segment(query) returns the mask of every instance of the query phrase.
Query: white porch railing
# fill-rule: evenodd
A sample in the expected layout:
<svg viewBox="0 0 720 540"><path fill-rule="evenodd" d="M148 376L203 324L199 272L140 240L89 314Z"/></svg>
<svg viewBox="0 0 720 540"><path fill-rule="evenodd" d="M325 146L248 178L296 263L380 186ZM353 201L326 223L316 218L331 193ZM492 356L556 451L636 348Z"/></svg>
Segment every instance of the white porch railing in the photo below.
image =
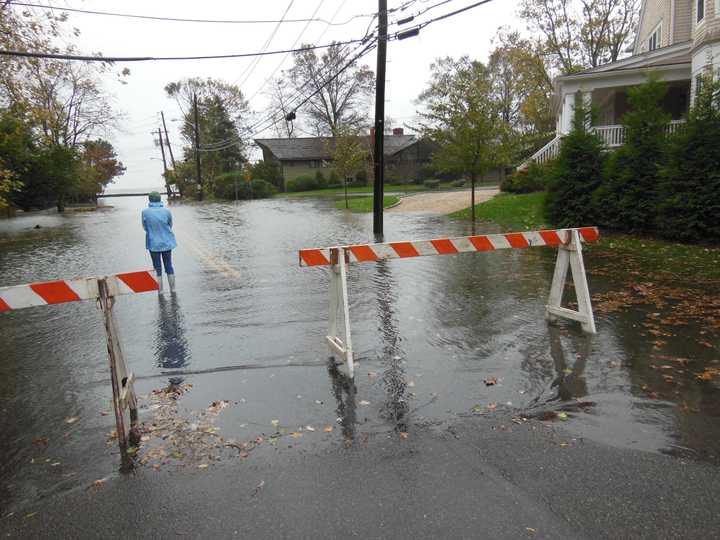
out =
<svg viewBox="0 0 720 540"><path fill-rule="evenodd" d="M608 125L604 126L594 126L592 129L602 140L607 148L616 148L625 144L626 134L626 129L624 125ZM556 136L555 138L539 150L517 168L520 171L528 168L531 163L535 163L542 164L553 159L558 155L562 138L561 136ZM666 127L666 137L677 133L686 122L685 120L672 120Z"/></svg>

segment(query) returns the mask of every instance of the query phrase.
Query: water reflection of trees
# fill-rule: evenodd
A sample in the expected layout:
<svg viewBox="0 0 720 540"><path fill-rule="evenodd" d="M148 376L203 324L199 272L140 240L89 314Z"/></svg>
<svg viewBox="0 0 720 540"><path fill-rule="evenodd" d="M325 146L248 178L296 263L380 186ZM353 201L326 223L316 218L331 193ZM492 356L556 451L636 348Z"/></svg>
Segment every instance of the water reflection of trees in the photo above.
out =
<svg viewBox="0 0 720 540"><path fill-rule="evenodd" d="M162 294L158 296L159 310L155 349L156 362L159 367L167 369L181 369L190 363L191 356L185 332L184 319L177 295L172 294L169 299ZM176 384L182 383L182 378L171 377L170 382Z"/></svg>
<svg viewBox="0 0 720 540"><path fill-rule="evenodd" d="M377 300L377 310L380 325L379 329L382 340L381 358L385 367L382 376L382 381L386 393L386 397L380 408L379 415L390 423L399 431L403 432L407 430L407 418L409 407L407 392L407 379L404 364L404 352L400 344L400 338L397 319L394 306L397 300L398 287L390 270L388 261L382 260L376 263L376 273L373 277Z"/></svg>

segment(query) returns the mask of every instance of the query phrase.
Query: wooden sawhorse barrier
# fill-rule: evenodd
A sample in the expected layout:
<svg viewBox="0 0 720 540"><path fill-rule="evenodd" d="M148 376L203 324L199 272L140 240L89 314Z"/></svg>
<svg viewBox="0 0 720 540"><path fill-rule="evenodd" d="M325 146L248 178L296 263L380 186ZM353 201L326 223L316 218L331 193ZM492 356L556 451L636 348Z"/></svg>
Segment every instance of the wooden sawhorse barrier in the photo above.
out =
<svg viewBox="0 0 720 540"><path fill-rule="evenodd" d="M299 266L329 266L331 271L329 321L329 330L326 340L331 352L346 361L350 377L354 377L354 362L350 324L347 284L347 266L352 263L372 262L377 260L493 251L500 249L518 249L543 246L558 247L558 254L545 315L549 322L562 318L578 321L585 332L596 334L595 322L582 254L582 242L594 242L600 237L597 227L575 228L473 236L430 240L353 245L299 250ZM576 311L561 306L568 269L571 271L578 304ZM339 334L339 321L343 326Z"/></svg>
<svg viewBox="0 0 720 540"><path fill-rule="evenodd" d="M116 296L160 290L154 272L141 271L101 277L85 278L38 283L0 288L0 313L31 307L86 300L96 300L103 312L111 379L117 437L123 461L126 461L128 447L137 443L134 439L138 419L137 408L137 399L133 387L134 375L128 370L120 344L118 331L113 314L113 308Z"/></svg>

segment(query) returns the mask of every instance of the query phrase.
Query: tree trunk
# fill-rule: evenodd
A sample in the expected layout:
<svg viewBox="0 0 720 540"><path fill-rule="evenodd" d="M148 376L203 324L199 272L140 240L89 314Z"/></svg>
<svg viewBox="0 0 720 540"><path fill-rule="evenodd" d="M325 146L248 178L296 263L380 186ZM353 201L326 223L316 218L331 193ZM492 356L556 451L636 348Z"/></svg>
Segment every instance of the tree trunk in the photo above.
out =
<svg viewBox="0 0 720 540"><path fill-rule="evenodd" d="M471 220L474 226L476 220L475 215L475 188L476 176L475 172L471 172Z"/></svg>

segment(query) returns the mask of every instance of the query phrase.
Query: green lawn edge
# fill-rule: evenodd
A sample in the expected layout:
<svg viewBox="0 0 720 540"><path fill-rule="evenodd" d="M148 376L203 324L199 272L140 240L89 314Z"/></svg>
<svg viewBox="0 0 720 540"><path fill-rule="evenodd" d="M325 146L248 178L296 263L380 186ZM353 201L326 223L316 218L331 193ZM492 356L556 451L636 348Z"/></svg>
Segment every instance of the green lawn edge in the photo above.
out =
<svg viewBox="0 0 720 540"><path fill-rule="evenodd" d="M369 212L373 211L373 197L356 197L348 199L349 210L353 212ZM383 207L387 208L398 203L400 199L398 196L388 195L390 196L384 196L383 201ZM345 199L335 202L336 208L345 210Z"/></svg>
<svg viewBox="0 0 720 540"><path fill-rule="evenodd" d="M610 256L614 259L634 261L649 274L668 273L683 278L715 282L720 280L720 246L679 243L658 238L603 230L600 228L600 242L585 245L589 257L595 254L600 257ZM537 230L550 227L544 217L545 192L525 194L516 194L502 193L490 200L475 206L477 220L494 222L509 231ZM470 220L470 208L449 214L449 218ZM595 225L590 223L577 225Z"/></svg>

